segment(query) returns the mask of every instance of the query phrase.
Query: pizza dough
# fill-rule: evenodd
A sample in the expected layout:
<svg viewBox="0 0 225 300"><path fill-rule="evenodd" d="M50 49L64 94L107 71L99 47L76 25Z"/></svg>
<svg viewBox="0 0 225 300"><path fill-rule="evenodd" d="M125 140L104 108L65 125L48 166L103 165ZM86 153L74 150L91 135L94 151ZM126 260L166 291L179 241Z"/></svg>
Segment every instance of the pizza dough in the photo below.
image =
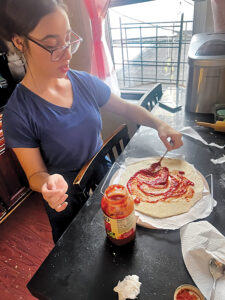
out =
<svg viewBox="0 0 225 300"><path fill-rule="evenodd" d="M142 202L135 204L135 209L140 212L149 216L157 218L163 218L181 214L189 211L192 206L199 200L202 198L202 194L204 186L202 175L191 165L185 161L177 159L169 158L163 158L161 165L163 167L168 167L170 174L172 170L172 172L179 171L184 172L183 176L189 180L194 183L193 190L194 188L194 193L193 197L187 200L185 195L178 198L169 198L163 201L158 201L153 203L140 201ZM160 157L153 157L148 159L137 162L127 166L125 170L121 175L118 183L127 186L127 183L132 176L139 170L148 168L150 165L159 161ZM132 196L134 198L136 197Z"/></svg>

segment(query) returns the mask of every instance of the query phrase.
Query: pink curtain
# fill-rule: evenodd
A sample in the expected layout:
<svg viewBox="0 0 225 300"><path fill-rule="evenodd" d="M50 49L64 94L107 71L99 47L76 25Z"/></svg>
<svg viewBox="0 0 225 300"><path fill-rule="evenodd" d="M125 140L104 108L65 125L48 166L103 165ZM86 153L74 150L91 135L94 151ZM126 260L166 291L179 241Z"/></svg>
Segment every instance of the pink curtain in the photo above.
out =
<svg viewBox="0 0 225 300"><path fill-rule="evenodd" d="M92 58L91 73L97 76L103 80L110 75L112 66L112 62L106 43L104 39L104 20L111 0L85 0L86 7L90 17L92 27L93 47L92 54Z"/></svg>

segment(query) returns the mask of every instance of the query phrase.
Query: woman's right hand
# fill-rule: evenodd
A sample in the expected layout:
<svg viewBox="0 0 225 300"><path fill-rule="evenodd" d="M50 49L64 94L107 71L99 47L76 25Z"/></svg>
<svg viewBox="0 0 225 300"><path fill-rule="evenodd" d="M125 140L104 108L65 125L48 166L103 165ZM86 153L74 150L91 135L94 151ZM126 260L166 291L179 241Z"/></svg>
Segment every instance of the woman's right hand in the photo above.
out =
<svg viewBox="0 0 225 300"><path fill-rule="evenodd" d="M48 203L51 208L57 210L55 211L59 212L63 211L66 208L68 204L68 203L64 201L66 200L68 196L66 193L68 189L68 185L62 175L58 174L53 174L48 177L47 182L43 184L41 190L43 197Z"/></svg>

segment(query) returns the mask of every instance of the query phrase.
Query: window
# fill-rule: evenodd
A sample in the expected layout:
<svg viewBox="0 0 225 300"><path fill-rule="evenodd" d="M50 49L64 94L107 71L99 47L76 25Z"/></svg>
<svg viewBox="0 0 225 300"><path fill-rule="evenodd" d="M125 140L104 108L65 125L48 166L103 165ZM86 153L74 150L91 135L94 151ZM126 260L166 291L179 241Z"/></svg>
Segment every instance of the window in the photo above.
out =
<svg viewBox="0 0 225 300"><path fill-rule="evenodd" d="M125 5L138 3L152 1L154 0L111 0L110 5L110 7L120 6Z"/></svg>
<svg viewBox="0 0 225 300"><path fill-rule="evenodd" d="M109 8L109 25L111 53L119 84L121 89L136 88L144 90L159 82L165 85L185 85L188 65L187 62L187 54L189 45L192 35L194 5L186 2L186 0L174 0L140 1L132 0L133 5L124 5L130 0L112 0L112 3L116 1L122 6Z"/></svg>

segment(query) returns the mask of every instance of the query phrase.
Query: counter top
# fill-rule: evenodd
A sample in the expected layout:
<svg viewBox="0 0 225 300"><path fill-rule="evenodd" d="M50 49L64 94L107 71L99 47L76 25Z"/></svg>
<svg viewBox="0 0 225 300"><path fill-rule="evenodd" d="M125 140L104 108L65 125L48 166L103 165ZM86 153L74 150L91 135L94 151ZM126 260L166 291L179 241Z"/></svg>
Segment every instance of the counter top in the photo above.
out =
<svg viewBox="0 0 225 300"><path fill-rule="evenodd" d="M135 241L127 246L117 247L111 244L106 238L102 213L100 206L102 181L92 196L81 210L28 284L29 289L33 295L40 299L65 300L104 300L115 300L119 297L113 290L119 280L123 280L126 275L138 275L142 284L139 300L164 300L173 299L174 290L181 284L194 284L184 264L182 256L179 230L166 230L148 229L138 226ZM204 175L213 174L214 180L214 197L218 203L211 214L206 220L215 226L225 236L225 224L224 220L225 212L225 164L215 165L210 162L210 158L218 158L225 154L223 149L207 146L189 137L183 136L184 146L173 152L185 155L185 159L192 164ZM225 134L212 132L212 129L197 127L194 120L213 122L213 115L199 115L187 113L183 109L175 113L168 112L157 105L153 112L178 130L185 126L191 126L208 142L213 142L224 146ZM154 130L141 126L119 158L118 163L123 162L126 157L132 156L137 157L154 156L163 153L165 149ZM113 174L111 171L108 181Z"/></svg>

